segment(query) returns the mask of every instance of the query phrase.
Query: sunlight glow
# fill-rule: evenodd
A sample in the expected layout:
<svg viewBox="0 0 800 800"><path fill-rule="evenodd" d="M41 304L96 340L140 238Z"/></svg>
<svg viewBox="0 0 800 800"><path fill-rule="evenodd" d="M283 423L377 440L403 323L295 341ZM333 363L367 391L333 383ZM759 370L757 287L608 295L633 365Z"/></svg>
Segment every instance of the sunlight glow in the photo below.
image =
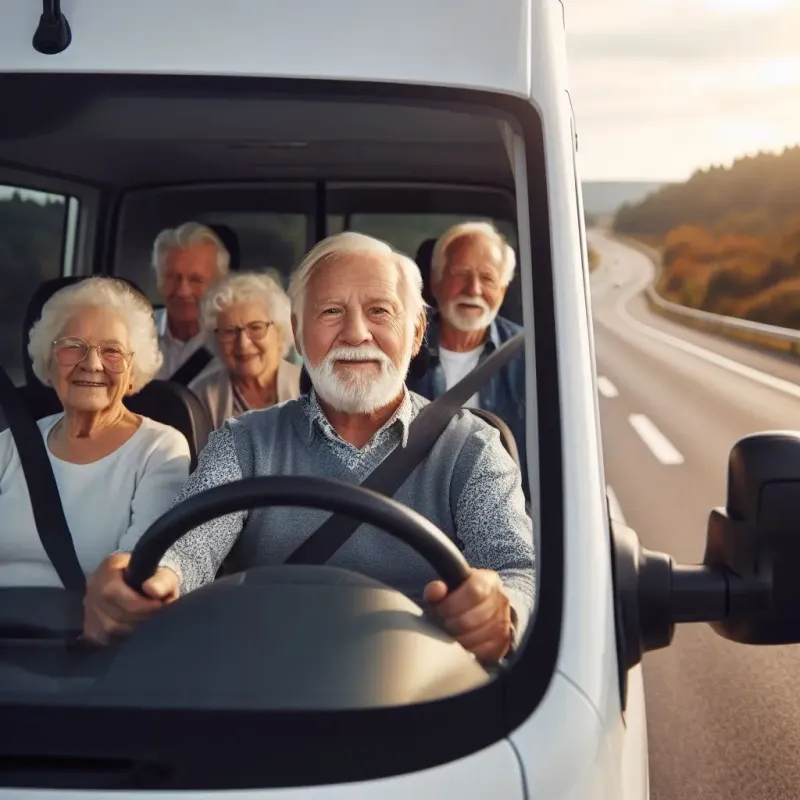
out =
<svg viewBox="0 0 800 800"><path fill-rule="evenodd" d="M728 164L738 156L763 151L778 152L800 140L800 46L797 33L800 29L800 0L564 0L575 24L568 28L572 95L582 139L581 166L586 179L685 179L698 167L715 163Z"/></svg>
<svg viewBox="0 0 800 800"><path fill-rule="evenodd" d="M753 12L762 13L774 11L789 6L789 0L704 0L704 5L715 12L720 12L726 14L734 14L744 12Z"/></svg>
<svg viewBox="0 0 800 800"><path fill-rule="evenodd" d="M788 86L800 84L800 59L796 58L780 58L767 62L756 69L756 75L760 84L767 86Z"/></svg>
<svg viewBox="0 0 800 800"><path fill-rule="evenodd" d="M715 149L720 153L720 160L730 160L734 157L746 154L754 154L760 151L780 152L787 144L792 142L792 131L783 125L743 118L732 118L734 119L718 120L715 141Z"/></svg>

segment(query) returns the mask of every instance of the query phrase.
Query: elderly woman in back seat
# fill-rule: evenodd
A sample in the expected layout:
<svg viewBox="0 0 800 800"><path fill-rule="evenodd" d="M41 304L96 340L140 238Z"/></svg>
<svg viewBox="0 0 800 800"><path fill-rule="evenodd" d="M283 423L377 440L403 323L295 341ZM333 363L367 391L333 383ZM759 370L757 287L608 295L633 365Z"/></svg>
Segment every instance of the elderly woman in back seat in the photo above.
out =
<svg viewBox="0 0 800 800"><path fill-rule="evenodd" d="M162 362L151 305L122 281L95 276L59 290L45 303L40 318L31 329L28 349L36 376L55 390L64 411L38 420L80 565L87 576L115 551L130 551L149 525L167 510L189 474L190 452L186 439L179 431L128 411L122 398L143 388L154 377ZM25 479L10 431L0 432L0 586L62 586L61 582L39 539Z"/></svg>
<svg viewBox="0 0 800 800"><path fill-rule="evenodd" d="M210 345L219 357L188 385L209 412L215 428L219 428L225 420L252 409L262 409L299 397L301 368L284 358L293 344L290 300L276 280L268 274L254 273L238 273L222 280L211 287L203 298L201 309L201 322Z"/></svg>

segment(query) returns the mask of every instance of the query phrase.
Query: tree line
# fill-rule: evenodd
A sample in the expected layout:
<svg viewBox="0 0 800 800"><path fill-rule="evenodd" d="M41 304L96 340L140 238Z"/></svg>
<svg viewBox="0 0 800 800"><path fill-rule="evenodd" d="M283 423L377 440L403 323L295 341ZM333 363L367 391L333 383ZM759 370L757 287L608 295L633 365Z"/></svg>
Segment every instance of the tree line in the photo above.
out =
<svg viewBox="0 0 800 800"><path fill-rule="evenodd" d="M23 339L21 329L27 304L40 282L59 274L66 209L63 201L53 199L43 203L33 199L25 198L16 192L0 200L0 364L13 372L18 369L21 358Z"/></svg>
<svg viewBox="0 0 800 800"><path fill-rule="evenodd" d="M729 168L718 167L697 171L686 183L667 185L635 205L622 205L614 220L613 230L653 243L662 250L663 266L657 289L667 298L691 307L785 327L800 328L800 145L775 154L765 153L737 159Z"/></svg>

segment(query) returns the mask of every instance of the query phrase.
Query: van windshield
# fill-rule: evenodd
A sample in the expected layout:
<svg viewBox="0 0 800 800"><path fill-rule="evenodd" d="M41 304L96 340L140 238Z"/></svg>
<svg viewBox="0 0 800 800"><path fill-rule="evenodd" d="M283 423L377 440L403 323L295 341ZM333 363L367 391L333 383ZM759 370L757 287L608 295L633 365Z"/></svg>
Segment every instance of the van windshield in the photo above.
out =
<svg viewBox="0 0 800 800"><path fill-rule="evenodd" d="M51 732L48 742L24 736L1 756L28 758L33 776L67 756L66 734L82 766L67 781L78 788L95 767L161 786L182 785L173 772L190 761L193 786L233 786L244 768L257 786L298 781L297 742L325 741L325 773L367 777L387 768L354 763L354 748L413 725L434 730L444 718L483 711L487 724L468 734L466 748L502 736L505 695L517 674L544 691L556 652L559 609L546 604L561 578L554 549L550 578L543 534L550 517L537 463L559 421L541 378L556 392L555 360L551 335L533 338L534 306L539 303L543 327L553 315L548 248L532 257L530 241L548 242L541 127L530 106L454 104L448 94L369 97L369 87L288 92L265 81L92 76L21 75L0 84L0 103L20 109L12 129L0 131L0 365L11 383L0 390L0 704L19 720L39 719ZM374 494L360 488L385 461L416 446L426 407L490 360L496 364L457 404L397 485ZM219 738L247 719L283 754L264 766L241 738L234 749ZM44 90L67 98L43 118L28 100ZM409 766L437 758L421 740L412 751L388 757ZM509 136L523 141L528 165L510 157ZM211 765L210 742L226 750L225 768ZM520 206L517 185L523 173L531 198ZM555 524L549 540L555 549L563 533ZM560 457L556 440L547 455L551 466ZM135 733L156 720L150 740Z"/></svg>

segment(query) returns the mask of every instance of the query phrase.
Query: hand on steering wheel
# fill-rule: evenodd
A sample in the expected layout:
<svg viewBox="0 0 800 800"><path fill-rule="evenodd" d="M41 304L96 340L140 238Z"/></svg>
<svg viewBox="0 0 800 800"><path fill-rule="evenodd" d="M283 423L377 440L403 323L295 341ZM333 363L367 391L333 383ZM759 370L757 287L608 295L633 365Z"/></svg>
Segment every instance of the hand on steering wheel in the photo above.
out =
<svg viewBox="0 0 800 800"><path fill-rule="evenodd" d="M88 579L84 603L83 638L95 644L106 645L115 639L130 633L136 625L160 609L164 605L177 599L179 594L179 578L171 569L159 567L152 576L142 584L141 591L136 591L128 586L123 577L132 557L130 553L115 553L105 560Z"/></svg>
<svg viewBox="0 0 800 800"><path fill-rule="evenodd" d="M455 592L442 606L443 620L452 618L452 624L463 627L462 636L472 631L469 621L481 619L479 615L462 620L464 603L481 590L483 578L473 585L475 575L454 543L426 519L414 511L375 492L350 484L322 478L264 477L242 480L222 485L195 495L169 511L156 521L140 539L130 557L120 554L110 557L88 582L84 631L86 636L97 643L106 643L115 636L128 634L135 625L178 596L178 576L171 570L157 567L166 552L180 537L202 524L233 511L277 505L319 508L352 516L383 529L410 545L435 568L444 581L445 592ZM456 591L463 583L466 589L460 594ZM434 589L434 596L441 596L441 590Z"/></svg>

